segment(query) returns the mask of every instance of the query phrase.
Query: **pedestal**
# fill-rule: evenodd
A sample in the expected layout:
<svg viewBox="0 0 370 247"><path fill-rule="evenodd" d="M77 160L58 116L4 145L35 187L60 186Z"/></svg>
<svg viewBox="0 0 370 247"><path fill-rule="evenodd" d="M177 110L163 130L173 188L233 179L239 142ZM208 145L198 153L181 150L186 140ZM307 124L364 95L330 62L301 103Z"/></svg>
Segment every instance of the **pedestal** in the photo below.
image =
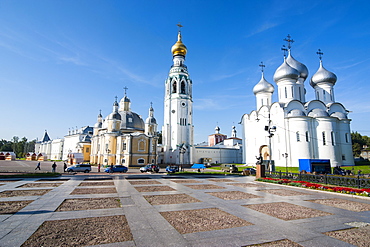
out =
<svg viewBox="0 0 370 247"><path fill-rule="evenodd" d="M257 178L261 178L265 177L265 166L263 165L256 165L256 178L259 179Z"/></svg>

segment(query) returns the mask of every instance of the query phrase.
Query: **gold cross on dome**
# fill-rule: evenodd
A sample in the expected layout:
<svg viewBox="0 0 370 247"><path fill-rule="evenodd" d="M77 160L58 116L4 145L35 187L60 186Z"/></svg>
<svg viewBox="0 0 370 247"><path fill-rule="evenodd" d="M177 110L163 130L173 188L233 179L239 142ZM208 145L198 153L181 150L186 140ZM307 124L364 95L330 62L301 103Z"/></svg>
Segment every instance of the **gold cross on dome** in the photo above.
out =
<svg viewBox="0 0 370 247"><path fill-rule="evenodd" d="M128 89L125 85L124 89L125 93L124 92L125 95L125 97Z"/></svg>
<svg viewBox="0 0 370 247"><path fill-rule="evenodd" d="M181 28L183 27L180 23L180 21L177 25L178 27L178 31L181 32Z"/></svg>
<svg viewBox="0 0 370 247"><path fill-rule="evenodd" d="M288 37L283 40L286 41L288 44L288 46L287 46L289 50L291 48L291 44L295 41L294 40L290 38L292 37L288 34L287 36Z"/></svg>

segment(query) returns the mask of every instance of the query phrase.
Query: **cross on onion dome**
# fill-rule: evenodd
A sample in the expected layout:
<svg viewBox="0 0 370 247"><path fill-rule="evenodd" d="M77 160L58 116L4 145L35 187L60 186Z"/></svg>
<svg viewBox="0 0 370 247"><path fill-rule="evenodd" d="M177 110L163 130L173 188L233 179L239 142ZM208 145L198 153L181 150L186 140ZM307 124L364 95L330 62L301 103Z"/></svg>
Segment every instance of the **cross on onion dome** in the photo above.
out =
<svg viewBox="0 0 370 247"><path fill-rule="evenodd" d="M266 67L263 63L262 61L261 64L258 66L261 67L262 74L264 71L264 67Z"/></svg>
<svg viewBox="0 0 370 247"><path fill-rule="evenodd" d="M315 53L318 54L320 61L322 61L322 56L324 53L320 50L322 49L317 49L319 50Z"/></svg>
<svg viewBox="0 0 370 247"><path fill-rule="evenodd" d="M288 45L287 46L289 50L291 48L291 44L295 41L292 39L291 38L291 37L288 33L287 38L284 39L284 41L286 41Z"/></svg>

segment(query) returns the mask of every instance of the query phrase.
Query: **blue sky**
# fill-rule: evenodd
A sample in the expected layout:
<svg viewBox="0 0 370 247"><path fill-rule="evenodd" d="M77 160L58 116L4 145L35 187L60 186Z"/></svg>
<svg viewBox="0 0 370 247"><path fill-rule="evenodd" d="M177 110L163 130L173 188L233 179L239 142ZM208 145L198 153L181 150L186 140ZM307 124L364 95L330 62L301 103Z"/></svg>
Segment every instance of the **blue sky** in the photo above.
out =
<svg viewBox="0 0 370 247"><path fill-rule="evenodd" d="M183 41L188 49L186 64L193 82L194 132L195 143L206 141L208 135L213 133L217 122L223 134L231 135L231 126L236 125L239 138L241 133L240 121L243 114L255 110L255 97L251 90L261 77L259 65L262 60L265 64L265 78L277 88L272 79L274 73L283 61L282 45L288 33L295 41L292 46L292 56L308 67L309 77L306 83L306 100L314 99L313 90L309 84L309 78L318 70L319 62L316 52L319 48L324 52L323 61L325 68L337 74L338 80L334 88L336 101L342 103L350 112L351 130L370 136L369 118L370 106L370 84L367 77L370 70L370 3L366 1L169 1L117 1L21 0L13 1L1 0L0 5L0 93L1 118L0 138L9 140L14 136L40 139L46 129L52 139L65 136L69 129L95 124L100 109L104 117L110 113L116 95L120 99L124 94L123 87L127 86L132 110L146 118L152 101L159 130L163 123L164 82L172 64L171 46L177 41L177 23L181 21Z"/></svg>

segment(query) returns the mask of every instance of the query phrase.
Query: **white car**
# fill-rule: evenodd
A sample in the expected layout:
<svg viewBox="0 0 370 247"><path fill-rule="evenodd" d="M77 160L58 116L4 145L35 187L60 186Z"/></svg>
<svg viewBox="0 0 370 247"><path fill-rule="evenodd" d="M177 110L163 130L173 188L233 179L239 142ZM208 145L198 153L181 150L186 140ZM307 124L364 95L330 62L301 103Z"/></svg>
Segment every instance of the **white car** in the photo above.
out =
<svg viewBox="0 0 370 247"><path fill-rule="evenodd" d="M76 164L71 166L70 166L65 169L65 172L82 172L89 173L91 170L91 165L89 164Z"/></svg>

